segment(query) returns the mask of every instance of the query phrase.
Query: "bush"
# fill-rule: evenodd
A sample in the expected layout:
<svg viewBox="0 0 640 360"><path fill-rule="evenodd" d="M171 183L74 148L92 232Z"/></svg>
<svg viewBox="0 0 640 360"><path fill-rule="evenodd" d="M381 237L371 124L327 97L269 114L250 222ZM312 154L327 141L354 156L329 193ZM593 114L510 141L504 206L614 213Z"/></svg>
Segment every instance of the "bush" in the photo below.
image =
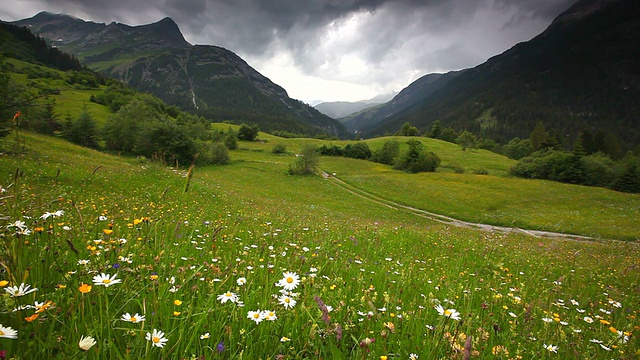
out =
<svg viewBox="0 0 640 360"><path fill-rule="evenodd" d="M458 164L454 164L453 163L452 168L454 172L454 173L459 174L464 174L466 169Z"/></svg>
<svg viewBox="0 0 640 360"><path fill-rule="evenodd" d="M371 151L369 147L366 143L362 142L351 144L347 144L344 149L343 156L358 159L369 159L372 155Z"/></svg>
<svg viewBox="0 0 640 360"><path fill-rule="evenodd" d="M585 156L580 159L580 161L583 177L583 184L590 186L609 187L616 178L616 172L613 160L607 155L601 152L598 152L594 154Z"/></svg>
<svg viewBox="0 0 640 360"><path fill-rule="evenodd" d="M318 157L317 148L312 145L306 145L302 148L301 153L296 155L297 157L296 161L290 165L288 172L291 175L309 175L315 173L318 165Z"/></svg>
<svg viewBox="0 0 640 360"><path fill-rule="evenodd" d="M427 172L434 172L439 165L441 160L434 152L426 152L423 147L422 143L416 140L411 140L406 143L409 145L409 150L402 155L395 164L394 168L410 173Z"/></svg>
<svg viewBox="0 0 640 360"><path fill-rule="evenodd" d="M276 144L272 147L272 151L270 151L274 154L282 154L286 152L286 145L282 144Z"/></svg>
<svg viewBox="0 0 640 360"><path fill-rule="evenodd" d="M323 156L343 156L344 152L342 148L334 144L327 146L323 144L324 145L320 146L317 150L319 154Z"/></svg>
<svg viewBox="0 0 640 360"><path fill-rule="evenodd" d="M211 143L213 142L203 142L198 145L199 155L196 161L199 164L225 164L229 163L230 159L228 149L225 145L219 142Z"/></svg>
<svg viewBox="0 0 640 360"><path fill-rule="evenodd" d="M400 145L398 141L393 140L389 140L384 143L381 149L377 150L372 153L371 160L375 162L389 165L393 165L400 153Z"/></svg>
<svg viewBox="0 0 640 360"><path fill-rule="evenodd" d="M259 130L258 126L257 125L249 126L245 124L241 124L237 135L238 139L246 141L253 141L257 138Z"/></svg>

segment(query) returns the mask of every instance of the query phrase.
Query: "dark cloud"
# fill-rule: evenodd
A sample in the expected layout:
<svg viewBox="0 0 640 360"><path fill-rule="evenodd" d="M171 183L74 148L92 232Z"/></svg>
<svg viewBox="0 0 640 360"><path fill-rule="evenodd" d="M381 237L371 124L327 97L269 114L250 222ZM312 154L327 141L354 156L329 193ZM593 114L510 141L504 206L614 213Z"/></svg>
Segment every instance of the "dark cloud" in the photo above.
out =
<svg viewBox="0 0 640 360"><path fill-rule="evenodd" d="M304 75L337 81L346 81L382 91L398 90L416 78L429 72L450 70L473 66L521 41L528 40L543 30L560 13L569 7L575 0L267 0L120 0L98 1L76 0L22 0L5 9L0 8L0 17L9 15L13 20L31 16L42 10L65 13L89 20L108 23L114 21L135 25L155 22L168 15L177 22L189 42L196 44L209 44L221 46L236 52L254 66L275 69L275 62L288 66ZM283 82L288 78L282 74Z"/></svg>

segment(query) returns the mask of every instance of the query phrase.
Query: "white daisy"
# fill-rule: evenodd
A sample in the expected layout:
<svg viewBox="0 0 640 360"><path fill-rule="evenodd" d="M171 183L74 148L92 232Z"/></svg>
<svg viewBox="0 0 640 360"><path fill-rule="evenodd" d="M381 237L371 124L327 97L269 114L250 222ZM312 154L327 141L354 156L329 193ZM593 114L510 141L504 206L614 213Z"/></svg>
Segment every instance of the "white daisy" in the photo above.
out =
<svg viewBox="0 0 640 360"><path fill-rule="evenodd" d="M440 305L438 305L433 308L440 314L440 315L451 318L455 320L460 320L460 314L457 310L453 309L445 309Z"/></svg>
<svg viewBox="0 0 640 360"><path fill-rule="evenodd" d="M290 291L295 289L300 284L300 280L299 275L293 272L283 272L283 278L275 285L282 287L286 290Z"/></svg>
<svg viewBox="0 0 640 360"><path fill-rule="evenodd" d="M145 321L145 317L144 315L140 315L137 313L134 315L133 316L128 313L126 313L122 315L121 320L133 323L137 323Z"/></svg>
<svg viewBox="0 0 640 360"><path fill-rule="evenodd" d="M116 279L117 274L112 275L114 276L109 276L109 275L105 273L101 273L100 275L97 275L93 277L93 281L95 285L102 285L106 287L119 283L123 282L122 281L121 279Z"/></svg>
<svg viewBox="0 0 640 360"><path fill-rule="evenodd" d="M164 337L165 333L161 331L154 328L152 333L147 333L146 336L146 340L152 341L152 345L158 347L163 348L166 343L168 340L168 338Z"/></svg>
<svg viewBox="0 0 640 360"><path fill-rule="evenodd" d="M37 288L30 289L31 285L26 285L22 283L18 286L14 286L5 288L5 291L13 297L20 297L36 291L39 289Z"/></svg>

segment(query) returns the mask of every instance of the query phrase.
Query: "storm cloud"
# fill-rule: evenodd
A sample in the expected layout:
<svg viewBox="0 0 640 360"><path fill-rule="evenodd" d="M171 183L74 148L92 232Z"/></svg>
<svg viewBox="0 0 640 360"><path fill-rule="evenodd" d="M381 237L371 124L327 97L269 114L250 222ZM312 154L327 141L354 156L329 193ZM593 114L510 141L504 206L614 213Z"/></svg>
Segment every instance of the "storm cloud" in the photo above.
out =
<svg viewBox="0 0 640 360"><path fill-rule="evenodd" d="M21 0L8 4L6 0L1 0L0 19L8 21L30 17L43 10L72 15L86 20L109 23L114 21L134 25L153 23L169 15L178 24L186 39L193 44L217 45L237 53L256 69L286 89L292 97L307 101L359 100L401 89L417 78L428 73L449 71L474 66L522 41L528 40L543 31L557 15L568 8L576 0L310 0L120 0L100 1L72 0Z"/></svg>

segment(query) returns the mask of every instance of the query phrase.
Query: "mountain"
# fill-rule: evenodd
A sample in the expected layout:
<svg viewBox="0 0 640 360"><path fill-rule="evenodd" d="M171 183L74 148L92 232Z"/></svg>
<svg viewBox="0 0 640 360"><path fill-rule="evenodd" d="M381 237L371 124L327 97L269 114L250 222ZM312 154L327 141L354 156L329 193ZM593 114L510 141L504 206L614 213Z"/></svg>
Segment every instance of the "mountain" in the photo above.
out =
<svg viewBox="0 0 640 360"><path fill-rule="evenodd" d="M17 21L12 24L26 27L58 48L75 56L85 65L105 75L122 81L141 91L149 92L168 103L199 114L211 119L255 123L264 131L280 130L311 135L322 133L343 137L349 136L343 125L302 102L290 98L285 90L262 75L234 53L221 47L205 45L192 45L185 40L176 23L168 17L152 24L137 26L131 26L114 22L109 24L91 22L65 15L42 12L31 18Z"/></svg>
<svg viewBox="0 0 640 360"><path fill-rule="evenodd" d="M640 57L640 2L633 0L581 0L557 17L545 31L531 40L517 45L474 68L465 70L425 97L422 90L413 95L412 99L422 98L396 112L391 113L382 121L378 115L366 129L365 135L370 136L397 131L406 121L425 131L436 120L440 120L442 124L460 130L466 129L480 135L500 141L507 141L515 136L527 138L539 121L548 129L557 132L569 140L584 130L604 129L615 135L627 149L640 143L640 69L637 62ZM424 78L410 85L407 90Z"/></svg>
<svg viewBox="0 0 640 360"><path fill-rule="evenodd" d="M422 77L412 83L395 96L392 100L382 105L372 107L345 117L339 120L351 131L359 132L368 134L390 118L397 116L411 110L417 104L426 99L439 90L452 79L458 76L462 72L458 71L444 74L429 74Z"/></svg>
<svg viewBox="0 0 640 360"><path fill-rule="evenodd" d="M389 101L395 94L380 94L371 99L354 102L339 101L335 102L323 102L315 105L314 108L315 108L322 113L334 119L339 119L363 110Z"/></svg>

